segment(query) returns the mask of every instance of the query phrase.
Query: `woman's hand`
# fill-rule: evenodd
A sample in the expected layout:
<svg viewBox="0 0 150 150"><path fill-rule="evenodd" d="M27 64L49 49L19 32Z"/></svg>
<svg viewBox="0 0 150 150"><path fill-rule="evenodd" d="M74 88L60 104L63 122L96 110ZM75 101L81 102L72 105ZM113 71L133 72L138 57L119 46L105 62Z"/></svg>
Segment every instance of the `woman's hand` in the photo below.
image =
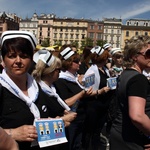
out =
<svg viewBox="0 0 150 150"><path fill-rule="evenodd" d="M20 141L28 141L32 142L33 141L38 137L36 129L36 127L32 125L24 125L17 128L13 129L11 129L11 135L15 140Z"/></svg>
<svg viewBox="0 0 150 150"><path fill-rule="evenodd" d="M93 93L93 89L94 88L90 87L86 90L83 90L84 97L85 96L91 96Z"/></svg>
<svg viewBox="0 0 150 150"><path fill-rule="evenodd" d="M106 93L110 90L110 88L106 86L106 87L103 88L105 94Z"/></svg>
<svg viewBox="0 0 150 150"><path fill-rule="evenodd" d="M84 82L82 80L84 76L85 75L78 75L78 82L83 86L84 86Z"/></svg>
<svg viewBox="0 0 150 150"><path fill-rule="evenodd" d="M144 145L144 150L150 150L150 144L146 144L148 145Z"/></svg>
<svg viewBox="0 0 150 150"><path fill-rule="evenodd" d="M77 113L69 111L70 112L66 111L65 112L63 117L60 117L63 119L65 126L65 127L69 126L72 121L76 118L77 114Z"/></svg>
<svg viewBox="0 0 150 150"><path fill-rule="evenodd" d="M4 129L0 128L0 150L19 150L18 145L14 139L9 135L6 133Z"/></svg>

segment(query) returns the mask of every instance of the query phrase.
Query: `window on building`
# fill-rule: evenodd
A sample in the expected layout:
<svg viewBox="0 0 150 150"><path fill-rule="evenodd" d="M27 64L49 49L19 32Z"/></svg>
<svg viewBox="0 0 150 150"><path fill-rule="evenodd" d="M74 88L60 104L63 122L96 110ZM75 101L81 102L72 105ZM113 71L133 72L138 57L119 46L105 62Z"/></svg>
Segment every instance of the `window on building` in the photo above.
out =
<svg viewBox="0 0 150 150"><path fill-rule="evenodd" d="M92 38L93 40L94 36L94 33L92 32L90 33L89 34L89 38Z"/></svg>
<svg viewBox="0 0 150 150"><path fill-rule="evenodd" d="M126 31L126 37L129 37L129 31Z"/></svg>
<svg viewBox="0 0 150 150"><path fill-rule="evenodd" d="M50 32L48 32L47 36L49 37L50 36Z"/></svg>
<svg viewBox="0 0 150 150"><path fill-rule="evenodd" d="M79 29L76 29L76 32L79 32Z"/></svg>
<svg viewBox="0 0 150 150"><path fill-rule="evenodd" d="M117 36L117 41L120 41L120 36Z"/></svg>
<svg viewBox="0 0 150 150"><path fill-rule="evenodd" d="M120 44L117 40L116 45L116 47L120 47Z"/></svg>
<svg viewBox="0 0 150 150"><path fill-rule="evenodd" d="M73 34L71 34L70 37L70 39L73 39Z"/></svg>
<svg viewBox="0 0 150 150"><path fill-rule="evenodd" d="M65 38L67 39L68 38L68 34L65 34Z"/></svg>
<svg viewBox="0 0 150 150"><path fill-rule="evenodd" d="M57 33L54 33L54 38L57 38Z"/></svg>
<svg viewBox="0 0 150 150"><path fill-rule="evenodd" d="M85 37L85 34L82 34L82 39L86 38Z"/></svg>
<svg viewBox="0 0 150 150"><path fill-rule="evenodd" d="M66 28L66 32L68 32L68 28Z"/></svg>
<svg viewBox="0 0 150 150"><path fill-rule="evenodd" d="M76 34L76 39L79 39L79 34Z"/></svg>
<svg viewBox="0 0 150 150"><path fill-rule="evenodd" d="M32 31L35 36L35 30L32 30Z"/></svg>
<svg viewBox="0 0 150 150"><path fill-rule="evenodd" d="M62 32L63 30L61 27L60 31Z"/></svg>
<svg viewBox="0 0 150 150"><path fill-rule="evenodd" d="M42 32L40 32L40 36L42 36Z"/></svg>
<svg viewBox="0 0 150 150"><path fill-rule="evenodd" d="M101 33L97 33L97 38L98 40L102 39L102 34Z"/></svg>
<svg viewBox="0 0 150 150"><path fill-rule="evenodd" d="M102 30L102 25L98 25L98 30Z"/></svg>
<svg viewBox="0 0 150 150"><path fill-rule="evenodd" d="M43 20L43 24L47 24L47 20Z"/></svg>
<svg viewBox="0 0 150 150"><path fill-rule="evenodd" d="M30 27L30 23L27 23L27 27Z"/></svg>
<svg viewBox="0 0 150 150"><path fill-rule="evenodd" d="M79 25L79 22L77 22L77 25Z"/></svg>
<svg viewBox="0 0 150 150"><path fill-rule="evenodd" d="M94 29L94 25L90 25L90 29L93 30Z"/></svg>
<svg viewBox="0 0 150 150"><path fill-rule="evenodd" d="M62 38L62 35L64 34L60 33L60 38Z"/></svg>
<svg viewBox="0 0 150 150"><path fill-rule="evenodd" d="M115 36L111 35L111 41L113 41L113 37Z"/></svg>
<svg viewBox="0 0 150 150"><path fill-rule="evenodd" d="M136 37L138 34L138 32L135 32Z"/></svg>
<svg viewBox="0 0 150 150"><path fill-rule="evenodd" d="M148 32L145 32L146 37L148 34Z"/></svg>

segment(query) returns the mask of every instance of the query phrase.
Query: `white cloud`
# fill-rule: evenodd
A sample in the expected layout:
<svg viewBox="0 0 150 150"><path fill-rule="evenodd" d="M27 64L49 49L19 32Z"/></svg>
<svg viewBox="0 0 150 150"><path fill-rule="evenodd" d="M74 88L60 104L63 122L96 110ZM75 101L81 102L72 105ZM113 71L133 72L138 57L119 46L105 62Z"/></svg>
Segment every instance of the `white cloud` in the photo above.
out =
<svg viewBox="0 0 150 150"><path fill-rule="evenodd" d="M1 7L0 12L4 12L3 11L11 13L15 13L20 17L25 18L26 16L31 17L35 11L39 16L42 12L47 14L51 13L55 13L57 17L63 17L80 18L84 17L86 19L92 18L93 19L97 19L101 20L103 17L110 18L114 18L112 17L126 19L142 14L143 14L149 11L150 11L150 0L139 0L133 1L127 0L122 2L119 0L107 0L109 1L103 0L93 0L95 1L89 0L33 0L25 0L27 1L19 0L15 0L15 4L12 0L0 0L0 5Z"/></svg>
<svg viewBox="0 0 150 150"><path fill-rule="evenodd" d="M128 12L123 14L125 15L122 15L122 19L125 19L136 16L137 15L139 15L150 11L150 2L146 2L144 5L143 1L141 5L140 2L138 5L132 6L131 10L133 11L126 11Z"/></svg>

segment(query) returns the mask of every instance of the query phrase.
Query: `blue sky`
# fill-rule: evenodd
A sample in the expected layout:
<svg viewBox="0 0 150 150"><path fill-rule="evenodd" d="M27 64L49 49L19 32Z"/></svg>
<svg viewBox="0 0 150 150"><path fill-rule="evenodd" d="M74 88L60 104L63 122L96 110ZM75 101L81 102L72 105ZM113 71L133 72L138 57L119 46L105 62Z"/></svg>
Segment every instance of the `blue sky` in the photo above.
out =
<svg viewBox="0 0 150 150"><path fill-rule="evenodd" d="M122 21L126 21L128 19L138 18L139 19L146 19L150 20L150 0L0 0L0 12L6 11L4 12L9 13L14 13L18 16L24 18L28 17L28 18L32 17L33 13L35 13L35 12L39 15L42 13L50 14L52 13L56 14L56 17L61 17L59 18L68 17L80 19L81 18L97 20L101 20L104 18L120 18L124 20Z"/></svg>

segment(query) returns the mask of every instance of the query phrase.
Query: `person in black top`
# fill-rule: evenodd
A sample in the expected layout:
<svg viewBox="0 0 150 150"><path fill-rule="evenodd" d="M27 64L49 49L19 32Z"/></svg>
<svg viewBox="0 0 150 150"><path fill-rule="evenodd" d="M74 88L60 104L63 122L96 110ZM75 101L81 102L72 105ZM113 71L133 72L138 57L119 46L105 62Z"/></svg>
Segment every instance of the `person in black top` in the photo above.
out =
<svg viewBox="0 0 150 150"><path fill-rule="evenodd" d="M31 147L31 143L37 139L37 133L36 128L33 124L35 119L53 117L62 116L64 110L57 101L55 101L48 96L40 87L30 74L28 72L29 68L33 61L33 51L36 46L36 40L33 34L29 32L25 31L15 31L6 31L2 33L1 40L1 49L4 67L1 75L0 73L0 82L2 86L0 98L1 102L0 109L0 125L7 133L11 135L11 137L17 141L20 150L36 150L40 149L38 145ZM48 147L42 149L48 149L52 150L58 147L52 146ZM66 116L63 116L62 119L64 118Z"/></svg>
<svg viewBox="0 0 150 150"><path fill-rule="evenodd" d="M128 40L127 39L124 49L124 64L126 68L121 74L118 79L117 94L117 100L119 104L117 111L117 116L112 125L110 135L110 150L114 150L118 149L125 150L144 150L144 145L146 145L150 143L150 138L149 140L150 132L150 106L149 91L150 85L149 87L149 82L146 77L142 74L143 69L150 67L150 37L148 36L135 36Z"/></svg>
<svg viewBox="0 0 150 150"><path fill-rule="evenodd" d="M101 91L99 95L91 97L89 97L87 102L86 105L86 118L84 124L84 137L83 141L84 145L83 146L85 150L86 150L95 149L93 150L103 149L101 138L103 138L103 136L99 137L102 132L102 130L107 119L107 115L110 102L111 102L114 91L110 89L107 85L107 78L111 77L110 76L108 68L106 66L109 56L109 52L106 50L99 46L95 46L91 51L92 53L91 58L92 64L89 70L93 71L95 74L95 88L99 91Z"/></svg>
<svg viewBox="0 0 150 150"><path fill-rule="evenodd" d="M81 76L81 74L85 74L85 73L90 66L91 64L91 58L90 60L91 53L91 49L94 47L90 46L86 46L85 48L84 46L83 53L81 55L81 63L79 67L79 70L77 71L79 75L80 74Z"/></svg>
<svg viewBox="0 0 150 150"><path fill-rule="evenodd" d="M64 45L60 50L60 56L58 56L62 61L62 70L59 75L59 79L53 83L55 87L57 92L62 99L67 99L79 93L84 92L79 98L74 101L66 101L66 103L70 106L71 110L72 111L77 112L77 116L75 119L68 128L67 132L68 132L67 136L68 138L69 150L77 150L81 149L82 143L81 143L83 127L83 124L85 116L85 112L84 108L85 106L86 100L85 96L90 95L93 91L90 89L86 91L78 84L78 76L77 71L79 70L80 62L80 58L79 54L75 53L72 49L72 48L67 45Z"/></svg>

